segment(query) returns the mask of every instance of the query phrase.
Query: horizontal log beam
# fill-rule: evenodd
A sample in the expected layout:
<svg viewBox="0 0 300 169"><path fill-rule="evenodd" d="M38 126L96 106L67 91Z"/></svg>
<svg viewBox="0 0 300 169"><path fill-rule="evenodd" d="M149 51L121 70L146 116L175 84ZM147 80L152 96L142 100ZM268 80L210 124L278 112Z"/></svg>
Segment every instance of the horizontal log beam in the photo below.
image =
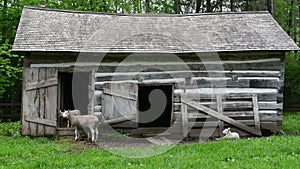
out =
<svg viewBox="0 0 300 169"><path fill-rule="evenodd" d="M155 72L157 71L143 72L122 72L100 73L95 73L95 77L99 82L102 81L115 80L113 81L122 80L132 80L138 78L136 77L140 77L143 79L155 79L176 78L197 77L234 77L232 76L241 77L280 77L281 75L280 71L260 70L262 71L256 70L246 70L242 71L236 70L211 71L210 70L204 71L187 70L185 71L163 71Z"/></svg>

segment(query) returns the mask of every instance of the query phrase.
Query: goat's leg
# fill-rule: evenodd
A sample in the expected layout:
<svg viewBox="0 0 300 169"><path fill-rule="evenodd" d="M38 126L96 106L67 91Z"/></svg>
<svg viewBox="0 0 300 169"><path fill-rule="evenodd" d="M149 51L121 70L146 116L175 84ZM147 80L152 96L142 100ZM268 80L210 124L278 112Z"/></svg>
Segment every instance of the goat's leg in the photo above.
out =
<svg viewBox="0 0 300 169"><path fill-rule="evenodd" d="M79 137L78 130L77 126L76 128L75 126L75 141L77 141Z"/></svg>
<svg viewBox="0 0 300 169"><path fill-rule="evenodd" d="M90 140L91 139L91 135L89 131L87 133L87 139Z"/></svg>
<svg viewBox="0 0 300 169"><path fill-rule="evenodd" d="M87 128L88 134L88 140L92 140L92 131L89 127Z"/></svg>
<svg viewBox="0 0 300 169"><path fill-rule="evenodd" d="M95 131L95 143L98 139L98 137L99 131L98 133L98 128L96 126Z"/></svg>
<svg viewBox="0 0 300 169"><path fill-rule="evenodd" d="M89 128L86 128L85 130L86 132L87 138L89 141L91 137Z"/></svg>
<svg viewBox="0 0 300 169"><path fill-rule="evenodd" d="M91 141L93 142L95 139L95 130L91 128L90 130L91 132Z"/></svg>

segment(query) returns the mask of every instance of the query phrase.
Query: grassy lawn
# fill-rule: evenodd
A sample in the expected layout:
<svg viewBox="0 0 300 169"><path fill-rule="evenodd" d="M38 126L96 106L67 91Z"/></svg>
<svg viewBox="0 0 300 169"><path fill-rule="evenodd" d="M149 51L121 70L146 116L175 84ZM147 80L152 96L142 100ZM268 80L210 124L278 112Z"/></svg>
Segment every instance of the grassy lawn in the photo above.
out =
<svg viewBox="0 0 300 169"><path fill-rule="evenodd" d="M91 147L71 141L62 141L62 139L56 137L48 138L40 138L20 137L17 132L19 125L18 123L0 123L0 168L67 168L152 168L232 168L292 168L300 168L300 136L275 136L264 138L245 139L236 141L228 141L210 142L203 144L198 143L181 145L176 146L167 152L160 155L148 158L131 159L114 155L103 149L99 148ZM299 134L300 124L299 126L300 114L294 114L290 113L284 115L284 132L288 134ZM134 149L142 154L163 147L154 147L152 148L144 148ZM122 148L117 151L134 151L129 148Z"/></svg>
<svg viewBox="0 0 300 169"><path fill-rule="evenodd" d="M288 134L295 135L300 135L300 112L296 113L285 113L283 117L283 131Z"/></svg>

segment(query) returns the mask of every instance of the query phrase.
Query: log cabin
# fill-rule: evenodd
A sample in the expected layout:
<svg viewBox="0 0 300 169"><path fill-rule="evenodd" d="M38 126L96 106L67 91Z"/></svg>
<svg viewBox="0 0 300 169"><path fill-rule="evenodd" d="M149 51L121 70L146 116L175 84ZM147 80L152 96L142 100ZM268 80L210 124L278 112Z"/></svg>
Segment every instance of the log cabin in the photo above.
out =
<svg viewBox="0 0 300 169"><path fill-rule="evenodd" d="M61 122L58 112L65 109L78 109L83 114L92 114L103 117L104 122L115 128L120 128L144 137L165 132L169 134L178 134L187 137L217 137L222 136L222 130L226 127L230 127L242 136L258 136L269 135L282 129L283 106L284 68L285 56L287 52L300 50L297 46L268 12L207 13L203 14L116 14L29 7L24 7L14 43L13 52L24 54L25 58L23 73L22 114L22 135L38 136L61 135L66 134L65 124Z"/></svg>

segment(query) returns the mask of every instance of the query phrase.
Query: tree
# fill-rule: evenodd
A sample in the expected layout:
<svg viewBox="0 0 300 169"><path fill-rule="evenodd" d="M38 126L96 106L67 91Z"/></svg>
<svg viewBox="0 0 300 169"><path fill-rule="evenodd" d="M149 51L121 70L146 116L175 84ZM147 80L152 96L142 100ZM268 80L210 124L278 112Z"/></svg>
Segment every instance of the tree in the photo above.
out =
<svg viewBox="0 0 300 169"><path fill-rule="evenodd" d="M150 0L146 0L146 13L149 13L150 11Z"/></svg>
<svg viewBox="0 0 300 169"><path fill-rule="evenodd" d="M201 4L202 4L202 0L196 0L196 8L195 12L198 13L200 12Z"/></svg>
<svg viewBox="0 0 300 169"><path fill-rule="evenodd" d="M175 0L175 4L176 8L175 12L176 14L180 14L181 12L181 7L180 0Z"/></svg>
<svg viewBox="0 0 300 169"><path fill-rule="evenodd" d="M13 102L11 100L16 93L17 92L16 88L21 88L20 81L21 83L22 77L22 68L23 56L19 56L14 54L11 54L11 51L12 45L6 44L2 44L0 47L0 98L3 98L3 94L6 92L11 97L8 97L9 102Z"/></svg>

